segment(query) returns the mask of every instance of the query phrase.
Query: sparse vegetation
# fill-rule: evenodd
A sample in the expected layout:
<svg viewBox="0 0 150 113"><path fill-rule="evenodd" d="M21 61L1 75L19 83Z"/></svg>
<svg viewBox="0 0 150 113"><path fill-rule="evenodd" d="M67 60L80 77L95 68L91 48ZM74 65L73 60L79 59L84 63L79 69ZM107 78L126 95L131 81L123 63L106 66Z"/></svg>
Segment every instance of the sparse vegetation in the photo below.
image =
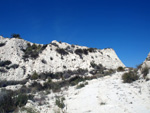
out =
<svg viewBox="0 0 150 113"><path fill-rule="evenodd" d="M66 98L61 97L63 98L57 98L55 102L55 103L59 108L63 109L65 107L64 100Z"/></svg>
<svg viewBox="0 0 150 113"><path fill-rule="evenodd" d="M39 52L40 53L48 46L46 45L42 45L44 46L33 44L32 46L29 42L27 45L27 48L24 50L23 48L24 54L23 59L26 61L27 58L31 58L35 59L39 56Z"/></svg>
<svg viewBox="0 0 150 113"><path fill-rule="evenodd" d="M7 73L7 70L3 68L0 68L0 72L3 73Z"/></svg>
<svg viewBox="0 0 150 113"><path fill-rule="evenodd" d="M78 85L77 85L76 89L79 89L85 87L86 84L87 86L88 82L84 82L86 83L82 83Z"/></svg>
<svg viewBox="0 0 150 113"><path fill-rule="evenodd" d="M0 110L2 113L6 113L11 112L15 109L15 105L12 97L13 93L11 91L3 90L2 92L1 90L0 99Z"/></svg>
<svg viewBox="0 0 150 113"><path fill-rule="evenodd" d="M142 68L142 71L141 71L143 75L144 78L146 78L146 77L149 72L149 68L147 67Z"/></svg>
<svg viewBox="0 0 150 113"><path fill-rule="evenodd" d="M4 61L0 61L0 67L4 67L11 64L12 62L8 60Z"/></svg>
<svg viewBox="0 0 150 113"><path fill-rule="evenodd" d="M105 102L101 102L100 105L106 105L106 103Z"/></svg>
<svg viewBox="0 0 150 113"><path fill-rule="evenodd" d="M22 111L26 111L28 113L40 113L37 111L32 108L27 107L23 107L19 110Z"/></svg>
<svg viewBox="0 0 150 113"><path fill-rule="evenodd" d="M123 67L119 67L118 66L117 71L120 72L124 71L124 68Z"/></svg>
<svg viewBox="0 0 150 113"><path fill-rule="evenodd" d="M104 70L105 68L101 65L103 64L97 64L93 62L89 63L91 64L91 67L97 70L101 69Z"/></svg>
<svg viewBox="0 0 150 113"><path fill-rule="evenodd" d="M54 43L49 43L52 45L59 48L58 44L57 44L53 42Z"/></svg>
<svg viewBox="0 0 150 113"><path fill-rule="evenodd" d="M12 91L7 90L3 90L2 92L1 90L0 101L0 111L3 113L9 113L15 111L15 110L17 107L21 107L25 105L26 104L28 99L28 95L24 94L18 94Z"/></svg>
<svg viewBox="0 0 150 113"><path fill-rule="evenodd" d="M20 34L13 34L12 33L11 38L15 38L22 39L20 36Z"/></svg>
<svg viewBox="0 0 150 113"><path fill-rule="evenodd" d="M47 64L46 60L42 59L41 61L43 64Z"/></svg>
<svg viewBox="0 0 150 113"><path fill-rule="evenodd" d="M38 92L36 91L40 91L44 90L42 85L39 83L34 81L29 87L29 92L34 93Z"/></svg>
<svg viewBox="0 0 150 113"><path fill-rule="evenodd" d="M96 48L88 48L87 50L90 52L95 52Z"/></svg>
<svg viewBox="0 0 150 113"><path fill-rule="evenodd" d="M0 43L0 47L5 46L5 43Z"/></svg>
<svg viewBox="0 0 150 113"><path fill-rule="evenodd" d="M139 79L139 77L136 72L132 71L131 71L127 73L125 73L122 75L122 79L124 83L133 83L131 82L135 81Z"/></svg>
<svg viewBox="0 0 150 113"><path fill-rule="evenodd" d="M35 71L32 76L31 74L31 80L35 80L39 78L39 76Z"/></svg>
<svg viewBox="0 0 150 113"><path fill-rule="evenodd" d="M84 53L82 49L76 49L75 52L77 55L82 55Z"/></svg>
<svg viewBox="0 0 150 113"><path fill-rule="evenodd" d="M69 82L69 84L73 86L78 84L79 82L84 81L85 81L85 78L79 76L75 76L75 77L70 78L68 82Z"/></svg>
<svg viewBox="0 0 150 113"><path fill-rule="evenodd" d="M109 69L105 71L104 72L104 76L109 75L111 75L117 71L113 69Z"/></svg>
<svg viewBox="0 0 150 113"><path fill-rule="evenodd" d="M9 80L11 81L4 80L0 80L0 87L5 87L11 85L15 85L20 84L24 85L27 81L26 79L21 81Z"/></svg>
<svg viewBox="0 0 150 113"><path fill-rule="evenodd" d="M28 98L29 97L25 94L20 94L16 96L15 99L15 105L20 107L26 105Z"/></svg>
<svg viewBox="0 0 150 113"><path fill-rule="evenodd" d="M64 55L68 55L68 53L65 49L61 48L57 48L56 50L59 54Z"/></svg>
<svg viewBox="0 0 150 113"><path fill-rule="evenodd" d="M10 68L16 69L20 66L17 64L13 64L11 65L6 67L6 69L12 69Z"/></svg>

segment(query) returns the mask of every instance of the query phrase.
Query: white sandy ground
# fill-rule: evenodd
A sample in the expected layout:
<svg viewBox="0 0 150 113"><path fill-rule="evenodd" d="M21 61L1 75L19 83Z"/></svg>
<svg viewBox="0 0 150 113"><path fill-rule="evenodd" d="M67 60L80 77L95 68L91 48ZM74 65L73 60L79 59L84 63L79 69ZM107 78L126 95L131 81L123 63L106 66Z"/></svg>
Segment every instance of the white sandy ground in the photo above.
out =
<svg viewBox="0 0 150 113"><path fill-rule="evenodd" d="M66 98L64 102L66 107L62 110L60 110L61 112L68 113L150 113L150 81L146 81L142 79L130 84L126 83L122 83L121 76L124 73L120 72L118 72L111 76L107 76L103 78L96 79L89 81L88 80L88 85L80 89L76 89L76 87L71 87L66 91L61 92L60 94L54 93L49 94L47 97L48 99L44 102L48 104L45 104L40 106L36 103L29 102L26 106L31 107L37 109L42 113L55 113L59 110L57 106L55 104L55 96L57 95L61 95Z"/></svg>

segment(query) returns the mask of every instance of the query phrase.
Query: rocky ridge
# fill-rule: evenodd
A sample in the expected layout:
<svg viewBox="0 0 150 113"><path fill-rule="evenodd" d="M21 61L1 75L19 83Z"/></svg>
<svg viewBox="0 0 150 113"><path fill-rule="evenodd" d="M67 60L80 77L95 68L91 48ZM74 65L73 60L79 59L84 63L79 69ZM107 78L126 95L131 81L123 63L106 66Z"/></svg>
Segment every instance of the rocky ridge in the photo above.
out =
<svg viewBox="0 0 150 113"><path fill-rule="evenodd" d="M26 41L22 39L12 38L5 38L1 36L0 37L0 61L2 64L2 66L0 66L0 75L1 79L14 80L21 80L26 78L32 74L34 72L40 73L47 72L53 72L51 73L62 72L68 70L76 70L81 68L82 69L92 70L93 68L90 63L98 64L97 65L101 64L103 67L111 69L115 69L119 67L120 66L125 67L125 66L120 60L113 49L109 48L105 49L99 49L84 47L86 46L71 45L67 43L61 42L53 41L49 44L45 45L41 44L34 44L30 42Z"/></svg>

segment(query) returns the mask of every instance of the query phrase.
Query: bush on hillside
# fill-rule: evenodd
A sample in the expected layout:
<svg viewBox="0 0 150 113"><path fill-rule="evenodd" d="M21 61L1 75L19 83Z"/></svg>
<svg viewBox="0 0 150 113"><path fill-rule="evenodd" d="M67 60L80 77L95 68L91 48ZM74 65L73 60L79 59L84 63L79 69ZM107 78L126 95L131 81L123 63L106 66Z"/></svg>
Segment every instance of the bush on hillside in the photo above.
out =
<svg viewBox="0 0 150 113"><path fill-rule="evenodd" d="M95 52L96 48L88 48L87 50L90 52Z"/></svg>
<svg viewBox="0 0 150 113"><path fill-rule="evenodd" d="M88 84L88 82L84 82L86 83L82 83L76 86L76 89L80 89L84 87L86 87L84 86Z"/></svg>
<svg viewBox="0 0 150 113"><path fill-rule="evenodd" d="M84 53L82 49L76 49L75 52L77 55L82 55Z"/></svg>
<svg viewBox="0 0 150 113"><path fill-rule="evenodd" d="M131 71L127 73L125 73L122 75L122 79L124 83L133 83L131 82L135 81L139 79L139 77L136 72L132 71Z"/></svg>
<svg viewBox="0 0 150 113"><path fill-rule="evenodd" d="M68 55L68 53L65 49L61 48L57 48L56 50L59 54L64 55Z"/></svg>
<svg viewBox="0 0 150 113"><path fill-rule="evenodd" d="M34 81L29 87L30 88L30 92L35 93L38 91L42 91L43 90L43 86L39 83Z"/></svg>
<svg viewBox="0 0 150 113"><path fill-rule="evenodd" d="M0 70L1 73L7 73L8 71L6 69L2 68Z"/></svg>
<svg viewBox="0 0 150 113"><path fill-rule="evenodd" d="M2 90L0 93L0 111L3 111L5 113L9 113L14 111L17 107L21 107L25 105L27 103L28 97L26 94L15 94L14 92L6 90Z"/></svg>
<svg viewBox="0 0 150 113"><path fill-rule="evenodd" d="M149 68L148 67L144 67L142 70L143 77L145 78L149 72Z"/></svg>
<svg viewBox="0 0 150 113"><path fill-rule="evenodd" d="M40 61L44 64L47 64L47 61L43 59Z"/></svg>
<svg viewBox="0 0 150 113"><path fill-rule="evenodd" d="M73 86L78 84L79 82L84 81L86 80L84 78L79 76L74 76L76 77L71 77L73 78L69 79L69 84Z"/></svg>
<svg viewBox="0 0 150 113"><path fill-rule="evenodd" d="M39 78L39 76L35 71L32 76L31 74L31 80L35 80Z"/></svg>
<svg viewBox="0 0 150 113"><path fill-rule="evenodd" d="M17 64L13 64L8 67L5 68L10 69L12 69L10 68L16 69L20 66Z"/></svg>
<svg viewBox="0 0 150 113"><path fill-rule="evenodd" d="M0 61L0 67L4 67L11 64L12 62L8 60L4 61Z"/></svg>
<svg viewBox="0 0 150 113"><path fill-rule="evenodd" d="M120 67L117 68L117 71L120 72L124 71L124 68L120 66Z"/></svg>
<svg viewBox="0 0 150 113"><path fill-rule="evenodd" d="M106 69L105 66L104 68L102 64L97 64L93 62L90 63L92 68L94 68L95 72L96 72L95 75L98 71L98 73L103 74L105 69ZM93 72L93 74L94 74L94 73Z"/></svg>
<svg viewBox="0 0 150 113"><path fill-rule="evenodd" d="M5 46L5 43L0 43L0 47Z"/></svg>
<svg viewBox="0 0 150 113"><path fill-rule="evenodd" d="M64 98L57 98L55 102L55 103L59 108L63 109L65 106L64 102Z"/></svg>
<svg viewBox="0 0 150 113"><path fill-rule="evenodd" d="M26 84L27 80L18 81L12 80L9 81L5 80L0 80L0 87L5 87L9 85L16 85L21 84L22 85Z"/></svg>
<svg viewBox="0 0 150 113"><path fill-rule="evenodd" d="M13 98L12 99L13 93L11 91L3 90L0 92L0 110L2 113L6 113L14 111L15 107L14 103Z"/></svg>
<svg viewBox="0 0 150 113"><path fill-rule="evenodd" d="M21 39L20 34L13 34L12 33L11 38L16 38Z"/></svg>
<svg viewBox="0 0 150 113"><path fill-rule="evenodd" d="M27 48L22 50L24 51L24 54L23 59L26 60L27 58L31 58L36 59L39 55L47 46L48 45L42 45L44 46L33 44L32 46L29 42L27 45Z"/></svg>
<svg viewBox="0 0 150 113"><path fill-rule="evenodd" d="M28 98L29 97L25 94L19 94L19 95L15 97L15 105L20 107L26 105Z"/></svg>

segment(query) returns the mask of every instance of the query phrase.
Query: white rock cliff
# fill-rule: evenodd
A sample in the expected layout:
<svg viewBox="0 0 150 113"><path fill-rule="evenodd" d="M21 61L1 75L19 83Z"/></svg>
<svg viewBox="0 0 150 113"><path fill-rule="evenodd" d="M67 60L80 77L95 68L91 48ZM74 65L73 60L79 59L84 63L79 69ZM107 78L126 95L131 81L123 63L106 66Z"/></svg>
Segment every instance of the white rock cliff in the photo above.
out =
<svg viewBox="0 0 150 113"><path fill-rule="evenodd" d="M76 70L80 68L85 69L91 70L92 69L91 64L92 61L96 64L101 64L105 67L108 68L112 68L114 69L119 67L120 66L125 67L125 66L120 60L113 49L109 48L100 50L101 49L91 49L95 51L93 52L88 52L88 54L85 54L79 55L75 53L75 50L80 49L90 49L87 47L75 45L71 45L67 43L57 42L58 41L53 41L45 47L46 47L43 51L39 53L39 56L35 59L31 58L27 58L26 61L23 58L23 57L25 53L23 50L27 49L29 42L32 46L33 44L33 43L26 41L22 39L12 38L4 38L0 35L0 45L1 43L0 50L0 61L11 61L11 62L10 66L15 64L19 65L19 67L14 69L14 68L7 69L7 67L0 67L0 71L1 69L0 75L1 79L14 80L21 80L25 78L29 75L36 71L37 73L48 72L61 72L67 70ZM68 54L66 55L62 55L60 54L55 50L59 48L64 49ZM36 45L41 45L39 44L34 44ZM41 46L43 46L42 43Z"/></svg>

